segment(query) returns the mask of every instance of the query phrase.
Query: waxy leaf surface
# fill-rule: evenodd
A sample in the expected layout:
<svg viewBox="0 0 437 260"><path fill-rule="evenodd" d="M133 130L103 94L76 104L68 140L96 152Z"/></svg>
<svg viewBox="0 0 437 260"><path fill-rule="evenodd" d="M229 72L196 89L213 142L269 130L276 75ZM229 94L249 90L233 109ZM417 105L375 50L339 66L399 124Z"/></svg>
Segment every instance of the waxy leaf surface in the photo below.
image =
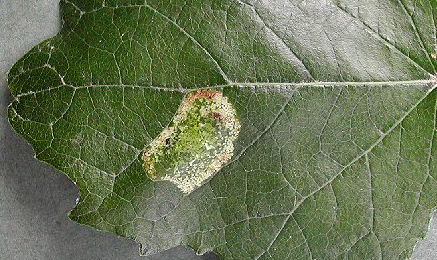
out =
<svg viewBox="0 0 437 260"><path fill-rule="evenodd" d="M405 259L409 257L417 240L425 235L431 214L437 205L436 84L436 40L437 0L302 0L220 0L61 0L62 28L58 35L37 45L10 69L8 81L14 99L9 108L9 120L15 130L33 146L37 158L65 172L79 187L81 197L69 216L73 221L136 240L144 254L151 254L179 245L186 245L201 253L214 250L223 260L292 259ZM240 134L234 144L233 156L207 183L186 195L169 181L152 181L145 172L141 156L143 151L171 122L182 100L190 92L199 89L213 89L221 92L233 106L241 125Z"/></svg>

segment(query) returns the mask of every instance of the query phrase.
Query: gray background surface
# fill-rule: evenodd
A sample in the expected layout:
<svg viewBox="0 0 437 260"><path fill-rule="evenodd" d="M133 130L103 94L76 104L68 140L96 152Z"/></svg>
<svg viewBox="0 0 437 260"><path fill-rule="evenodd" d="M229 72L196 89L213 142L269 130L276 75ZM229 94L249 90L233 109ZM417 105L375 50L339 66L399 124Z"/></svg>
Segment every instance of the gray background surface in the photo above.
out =
<svg viewBox="0 0 437 260"><path fill-rule="evenodd" d="M173 259L190 260L218 259L214 255L197 256L190 250L180 247L149 257L138 257L138 247L135 242L117 237L108 233L99 232L91 228L85 227L69 220L66 215L74 207L78 192L76 187L66 176L55 169L34 159L31 147L15 134L7 122L7 106L11 98L7 88L6 75L9 68L27 51L42 40L55 34L60 29L58 0L0 0L0 260L57 259L69 260L120 259L167 260ZM431 222L429 231L425 239L417 244L412 259L417 260L437 260L437 216Z"/></svg>

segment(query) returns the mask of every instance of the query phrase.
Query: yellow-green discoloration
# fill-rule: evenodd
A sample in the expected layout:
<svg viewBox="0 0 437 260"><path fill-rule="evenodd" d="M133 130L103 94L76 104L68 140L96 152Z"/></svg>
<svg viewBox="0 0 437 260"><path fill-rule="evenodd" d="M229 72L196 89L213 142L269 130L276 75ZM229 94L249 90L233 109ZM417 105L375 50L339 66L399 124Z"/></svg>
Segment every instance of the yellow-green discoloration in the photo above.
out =
<svg viewBox="0 0 437 260"><path fill-rule="evenodd" d="M151 179L156 180L167 180L173 182L185 193L189 193L218 171L233 155L233 143L237 137L240 129L240 124L236 116L235 110L221 92L213 90L200 90L189 94L182 102L173 121L149 146L143 153L144 168Z"/></svg>

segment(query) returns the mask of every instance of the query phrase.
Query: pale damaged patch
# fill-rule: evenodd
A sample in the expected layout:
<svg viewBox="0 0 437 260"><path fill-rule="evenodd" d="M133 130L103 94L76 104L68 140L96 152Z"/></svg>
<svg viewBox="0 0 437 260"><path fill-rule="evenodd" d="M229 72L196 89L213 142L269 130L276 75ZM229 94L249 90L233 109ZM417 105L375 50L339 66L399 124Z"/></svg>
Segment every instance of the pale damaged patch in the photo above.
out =
<svg viewBox="0 0 437 260"><path fill-rule="evenodd" d="M181 104L171 124L163 130L157 138L153 140L143 153L144 168L151 179L156 180L167 180L177 185L186 194L192 191L217 172L233 156L234 142L237 138L240 130L240 124L237 118L235 110L221 92L213 90L200 90L188 94Z"/></svg>

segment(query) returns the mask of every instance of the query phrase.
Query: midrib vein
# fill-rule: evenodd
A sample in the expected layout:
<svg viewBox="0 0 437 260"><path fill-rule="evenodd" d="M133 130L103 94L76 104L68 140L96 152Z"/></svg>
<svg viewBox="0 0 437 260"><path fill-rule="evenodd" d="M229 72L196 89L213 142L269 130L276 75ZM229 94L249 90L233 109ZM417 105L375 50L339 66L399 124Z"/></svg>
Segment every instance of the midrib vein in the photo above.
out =
<svg viewBox="0 0 437 260"><path fill-rule="evenodd" d="M14 97L17 99L24 96L33 95L44 92L62 88L63 87L71 87L76 90L80 89L95 88L106 88L110 87L119 88L142 88L161 91L171 91L184 93L204 89L219 89L229 87L239 87L243 88L256 87L276 88L280 89L290 87L294 88L305 87L313 87L358 86L387 86L406 85L437 84L437 78L431 74L428 80L415 80L393 81L361 81L351 82L353 81L343 82L323 81L291 83L283 82L235 82L227 84L210 86L186 88L180 87L154 86L149 86L130 84L101 84L77 86L68 85L61 85L37 91L31 91L18 94Z"/></svg>
<svg viewBox="0 0 437 260"><path fill-rule="evenodd" d="M326 81L327 82L319 81L310 82L290 83L278 83L270 82L264 83L260 82L252 83L246 82L248 83L236 83L221 85L217 85L210 88L219 88L235 86L247 87L258 86L263 86L272 87L276 86L281 87L285 86L302 87L308 86L309 87L315 87L338 86L365 86L398 85L407 85L412 84L410 85L421 84L427 84L436 83L437 78L430 74L430 79L424 80L415 80L393 81L360 81L362 82L356 81L357 82L351 81L340 82Z"/></svg>

